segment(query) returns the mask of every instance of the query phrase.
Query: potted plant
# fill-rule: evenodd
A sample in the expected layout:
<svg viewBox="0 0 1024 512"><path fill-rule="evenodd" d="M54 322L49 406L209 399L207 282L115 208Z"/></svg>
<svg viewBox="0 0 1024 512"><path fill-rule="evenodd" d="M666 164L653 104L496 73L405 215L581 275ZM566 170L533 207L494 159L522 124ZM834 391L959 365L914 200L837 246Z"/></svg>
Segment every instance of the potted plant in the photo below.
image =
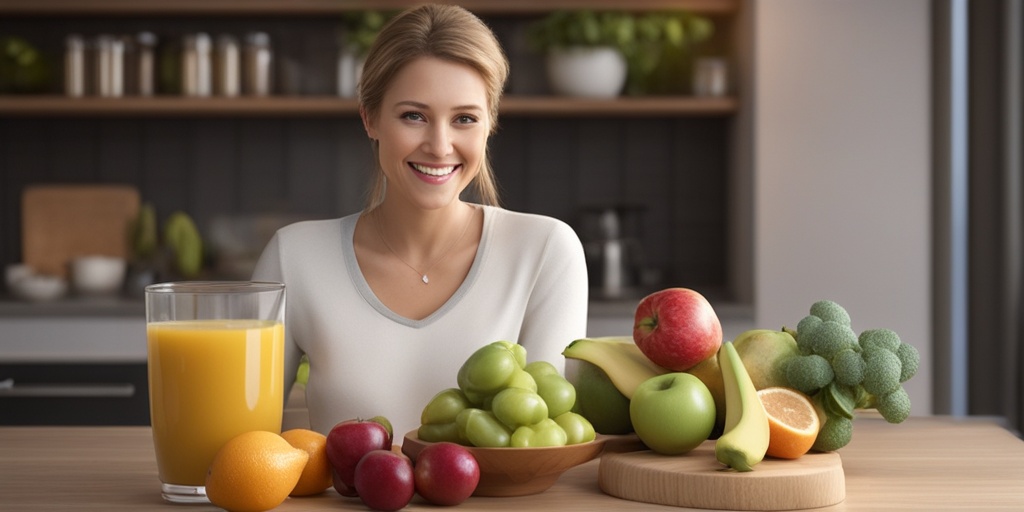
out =
<svg viewBox="0 0 1024 512"><path fill-rule="evenodd" d="M342 97L355 97L363 63L366 55L380 30L393 14L388 12L373 10L347 12L342 19L339 56L337 74L338 95Z"/></svg>
<svg viewBox="0 0 1024 512"><path fill-rule="evenodd" d="M693 46L713 35L713 24L709 19L681 11L650 12L637 14L624 11L604 11L576 10L554 12L528 27L528 41L534 49L546 53L548 74L554 92L562 94L611 97L620 94L624 88L628 95L682 93L687 83Z"/></svg>

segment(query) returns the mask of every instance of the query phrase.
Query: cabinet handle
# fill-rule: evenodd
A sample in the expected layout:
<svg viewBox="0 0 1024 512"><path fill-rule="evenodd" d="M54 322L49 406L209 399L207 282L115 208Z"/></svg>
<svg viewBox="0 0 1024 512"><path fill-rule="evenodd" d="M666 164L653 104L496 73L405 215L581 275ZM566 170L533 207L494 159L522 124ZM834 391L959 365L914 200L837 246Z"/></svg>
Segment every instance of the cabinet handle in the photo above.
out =
<svg viewBox="0 0 1024 512"><path fill-rule="evenodd" d="M11 379L0 382L0 398L13 397L71 398L125 398L135 396L135 385L130 383L92 384L25 384L15 385Z"/></svg>

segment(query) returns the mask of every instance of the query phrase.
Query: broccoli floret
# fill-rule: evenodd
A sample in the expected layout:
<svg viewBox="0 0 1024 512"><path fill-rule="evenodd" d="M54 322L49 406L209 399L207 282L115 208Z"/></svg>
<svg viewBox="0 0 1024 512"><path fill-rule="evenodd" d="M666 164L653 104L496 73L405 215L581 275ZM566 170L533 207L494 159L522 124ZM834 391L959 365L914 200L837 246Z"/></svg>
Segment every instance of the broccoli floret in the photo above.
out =
<svg viewBox="0 0 1024 512"><path fill-rule="evenodd" d="M850 327L831 320L827 320L822 322L819 326L812 330L806 342L813 352L827 359L831 359L842 350L853 347L857 342L857 336Z"/></svg>
<svg viewBox="0 0 1024 512"><path fill-rule="evenodd" d="M890 423L901 423L909 416L911 407L910 397L903 387L897 387L894 391L876 398L876 408L885 420Z"/></svg>
<svg viewBox="0 0 1024 512"><path fill-rule="evenodd" d="M851 326L851 319L847 311L841 306L835 302L828 300L822 300L813 304L810 309L810 314L820 318L824 321L834 321L847 326Z"/></svg>
<svg viewBox="0 0 1024 512"><path fill-rule="evenodd" d="M848 386L854 386L860 384L864 377L865 367L865 363L861 355L851 348L846 348L835 355L832 360L832 365L835 376L835 380L840 384Z"/></svg>
<svg viewBox="0 0 1024 512"><path fill-rule="evenodd" d="M813 353L809 340L813 339L813 334L822 323L822 321L818 316L809 315L800 320L797 326L797 333L795 337L797 344L800 349L802 354L807 355Z"/></svg>
<svg viewBox="0 0 1024 512"><path fill-rule="evenodd" d="M819 432L812 447L813 450L823 452L834 451L839 449L848 444L852 440L853 427L853 423L851 419L839 416L829 416Z"/></svg>
<svg viewBox="0 0 1024 512"><path fill-rule="evenodd" d="M900 344L896 354L901 362L901 366L900 383L905 382L914 376L918 370L920 362L920 355L917 349L913 346L904 342Z"/></svg>
<svg viewBox="0 0 1024 512"><path fill-rule="evenodd" d="M835 377L832 368L827 359L815 354L792 357L786 365L785 370L786 378L791 387L808 394L812 394L821 388L829 384Z"/></svg>
<svg viewBox="0 0 1024 512"><path fill-rule="evenodd" d="M864 353L865 369L862 385L867 392L880 397L893 391L899 386L902 369L900 359L892 352L888 350L874 348L876 349L865 349Z"/></svg>
<svg viewBox="0 0 1024 512"><path fill-rule="evenodd" d="M859 343L864 350L870 350L876 348L881 348L895 353L902 342L899 336L896 332L889 329L871 329L862 332L859 337Z"/></svg>

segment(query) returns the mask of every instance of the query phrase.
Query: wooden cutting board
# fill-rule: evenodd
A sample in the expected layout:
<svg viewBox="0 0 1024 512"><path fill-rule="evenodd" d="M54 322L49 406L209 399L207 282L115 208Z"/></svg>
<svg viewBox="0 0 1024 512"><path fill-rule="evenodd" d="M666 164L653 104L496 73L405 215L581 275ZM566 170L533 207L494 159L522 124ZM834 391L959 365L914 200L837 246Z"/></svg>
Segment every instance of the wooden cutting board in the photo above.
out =
<svg viewBox="0 0 1024 512"><path fill-rule="evenodd" d="M123 185L34 185L26 188L22 195L22 258L35 272L65 277L68 273L68 264L75 256L98 255L128 257L127 230L130 222L138 213L140 206L140 194L134 187Z"/></svg>
<svg viewBox="0 0 1024 512"><path fill-rule="evenodd" d="M796 460L784 460L767 457L750 472L738 472L728 469L716 460L714 453L714 441L705 441L702 445L685 455L675 456L660 455L650 451L606 454L600 459L599 480L600 489L609 495L628 500L674 506L724 510L794 510L830 506L845 500L845 479L839 453L808 453Z"/></svg>

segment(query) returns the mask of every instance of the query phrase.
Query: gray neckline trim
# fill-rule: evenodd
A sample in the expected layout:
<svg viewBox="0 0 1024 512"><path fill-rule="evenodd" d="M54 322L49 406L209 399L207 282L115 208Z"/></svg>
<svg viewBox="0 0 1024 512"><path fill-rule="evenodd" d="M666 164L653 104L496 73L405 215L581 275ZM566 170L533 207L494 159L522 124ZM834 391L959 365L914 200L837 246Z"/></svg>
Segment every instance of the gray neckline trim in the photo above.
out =
<svg viewBox="0 0 1024 512"><path fill-rule="evenodd" d="M382 303L369 286L359 267L354 250L354 230L360 214L353 214L342 218L341 227L343 258L352 284L367 303L383 316L397 323L413 328L419 328L427 326L441 318L456 306L472 287L479 273L486 255L492 230L490 225L494 222L493 207L482 205L475 205L483 210L483 226L481 239L473 262L466 278L455 292L440 308L421 320L411 319L397 314Z"/></svg>

